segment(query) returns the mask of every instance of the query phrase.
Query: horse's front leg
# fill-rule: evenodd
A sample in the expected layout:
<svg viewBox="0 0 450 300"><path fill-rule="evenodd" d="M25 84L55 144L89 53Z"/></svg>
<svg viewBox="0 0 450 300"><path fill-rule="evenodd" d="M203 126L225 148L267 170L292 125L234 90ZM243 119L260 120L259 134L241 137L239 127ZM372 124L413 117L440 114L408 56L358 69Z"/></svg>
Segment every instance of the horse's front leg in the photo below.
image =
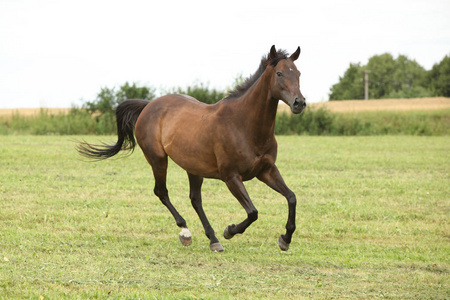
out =
<svg viewBox="0 0 450 300"><path fill-rule="evenodd" d="M296 228L295 222L296 214L296 197L294 193L288 188L283 179L277 167L274 165L263 173L258 176L259 180L265 183L270 187L284 196L285 196L288 202L288 206L289 210L287 223L286 226L286 234L280 236L278 240L278 244L281 250L285 251L289 249L293 233Z"/></svg>
<svg viewBox="0 0 450 300"><path fill-rule="evenodd" d="M227 239L231 239L235 234L242 233L258 218L258 211L254 206L243 184L242 179L239 175L235 175L225 180L226 184L230 191L240 203L246 211L247 215L247 219L237 225L233 224L225 228L224 233L224 237Z"/></svg>

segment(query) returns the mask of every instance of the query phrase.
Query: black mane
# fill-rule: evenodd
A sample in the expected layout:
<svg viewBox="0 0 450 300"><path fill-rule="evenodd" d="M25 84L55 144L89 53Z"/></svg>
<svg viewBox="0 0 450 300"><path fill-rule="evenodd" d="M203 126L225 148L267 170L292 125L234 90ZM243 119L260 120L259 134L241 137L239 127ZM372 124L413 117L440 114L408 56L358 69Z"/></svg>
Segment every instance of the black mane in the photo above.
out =
<svg viewBox="0 0 450 300"><path fill-rule="evenodd" d="M262 57L260 65L255 73L249 77L245 79L243 83L235 87L229 94L226 98L233 98L242 96L261 76L264 72L266 68L269 64L272 66L276 66L279 61L283 59L287 59L288 53L284 50L277 50L277 55L275 59L270 59L270 53Z"/></svg>

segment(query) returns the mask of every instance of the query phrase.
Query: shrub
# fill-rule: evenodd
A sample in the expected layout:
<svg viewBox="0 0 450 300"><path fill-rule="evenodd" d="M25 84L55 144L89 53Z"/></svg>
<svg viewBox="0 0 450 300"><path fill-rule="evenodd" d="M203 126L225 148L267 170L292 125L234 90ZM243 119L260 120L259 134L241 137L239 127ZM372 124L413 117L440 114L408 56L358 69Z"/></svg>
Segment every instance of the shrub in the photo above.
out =
<svg viewBox="0 0 450 300"><path fill-rule="evenodd" d="M371 112L349 113L332 113L325 109L322 108L318 109L308 109L301 115L293 115L285 113L278 114L275 126L275 133L279 135L297 134L312 135L343 135L347 136L362 135L384 135L388 134L425 135L446 135L450 134L450 110L424 111L394 112Z"/></svg>

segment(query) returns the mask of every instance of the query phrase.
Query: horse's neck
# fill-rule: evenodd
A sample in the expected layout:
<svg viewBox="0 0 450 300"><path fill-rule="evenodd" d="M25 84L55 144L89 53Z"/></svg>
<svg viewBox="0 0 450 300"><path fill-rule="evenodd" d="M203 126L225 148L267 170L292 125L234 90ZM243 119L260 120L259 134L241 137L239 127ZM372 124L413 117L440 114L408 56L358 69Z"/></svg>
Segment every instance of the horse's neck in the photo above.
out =
<svg viewBox="0 0 450 300"><path fill-rule="evenodd" d="M267 81L271 78L265 78L264 75L250 88L248 92L243 95L239 102L240 112L245 113L241 117L245 118L247 125L245 129L248 133L250 138L255 141L255 143L263 145L274 136L274 130L278 101L273 99L270 90L270 85Z"/></svg>

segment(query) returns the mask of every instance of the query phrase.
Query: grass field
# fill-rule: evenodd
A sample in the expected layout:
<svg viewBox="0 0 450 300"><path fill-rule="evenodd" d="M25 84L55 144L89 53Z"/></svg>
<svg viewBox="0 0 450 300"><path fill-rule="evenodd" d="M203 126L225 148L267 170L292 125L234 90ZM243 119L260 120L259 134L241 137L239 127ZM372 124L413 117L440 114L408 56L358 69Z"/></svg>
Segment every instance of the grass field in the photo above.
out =
<svg viewBox="0 0 450 300"><path fill-rule="evenodd" d="M281 253L275 241L283 231L287 216L287 204L285 199L255 180L245 184L259 211L259 219L244 234L229 240L219 237L226 251L222 253L211 253L200 222L188 200L188 181L184 172L171 163L169 169L168 188L174 204L187 221L193 236L193 244L189 247L181 246L177 236L179 231L168 211L152 193L153 183L149 167L139 150L127 158L91 163L80 161L71 136L0 136L0 299L58 299L62 298L119 299L265 299L331 298L450 299L450 187L449 181L450 145L448 137L387 136L375 137L311 137L287 136L279 137L279 155L277 164L287 183L297 195L297 228L289 251ZM204 207L216 232L222 232L227 225L245 219L245 212L220 181L206 180L203 189ZM88 136L86 141L95 142L100 138ZM100 137L113 142L114 137Z"/></svg>

